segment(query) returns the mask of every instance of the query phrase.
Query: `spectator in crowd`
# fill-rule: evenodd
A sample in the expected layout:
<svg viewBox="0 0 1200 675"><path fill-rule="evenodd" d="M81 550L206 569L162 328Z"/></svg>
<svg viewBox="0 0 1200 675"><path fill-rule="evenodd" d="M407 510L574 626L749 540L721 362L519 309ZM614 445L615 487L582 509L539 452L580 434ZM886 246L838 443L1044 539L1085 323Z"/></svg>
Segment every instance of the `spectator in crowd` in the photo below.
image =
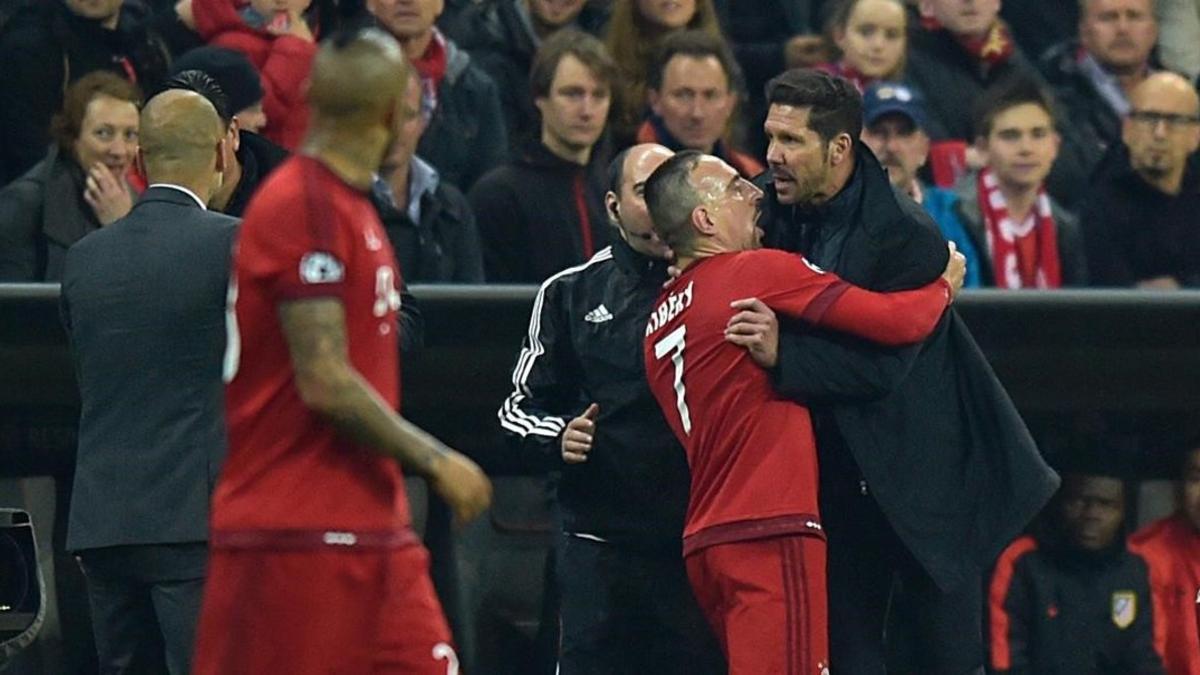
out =
<svg viewBox="0 0 1200 675"><path fill-rule="evenodd" d="M481 235L486 278L490 282L513 283L538 283L557 271L585 261L607 244L608 232L604 207L604 158L594 150L605 129L617 73L614 61L600 41L579 30L562 30L544 42L537 55L531 75L532 95L542 118L540 140L528 144L518 158L490 172L475 185L469 195Z"/></svg>
<svg viewBox="0 0 1200 675"><path fill-rule="evenodd" d="M1090 459L1065 471L1060 491L1050 508L1051 520L1044 535L1019 537L1002 553L993 572L988 597L991 670L996 673L1019 673L1089 675L1152 675L1164 674L1162 662L1154 647L1154 630L1159 620L1152 609L1150 582L1146 559L1129 551L1125 538L1126 505L1130 497L1123 472L1110 457Z"/></svg>
<svg viewBox="0 0 1200 675"><path fill-rule="evenodd" d="M1035 59L1044 54L1048 49L1076 31L1078 27L1080 14L1079 1L1048 2L1044 0L1003 0L999 15L1009 24L1015 40L1024 53Z"/></svg>
<svg viewBox="0 0 1200 675"><path fill-rule="evenodd" d="M616 81L621 86L617 96L619 107L614 113L613 126L614 139L618 147L630 145L647 111L646 85L651 63L665 36L673 32L686 29L701 30L715 37L721 38L721 32L713 0L615 0L606 38L608 49L617 63L620 75Z"/></svg>
<svg viewBox="0 0 1200 675"><path fill-rule="evenodd" d="M449 34L497 84L511 149L518 150L527 140L537 137L538 127L537 113L529 96L529 75L535 54L542 41L557 30L575 23L585 4L585 0L490 0L470 6L449 30Z"/></svg>
<svg viewBox="0 0 1200 675"><path fill-rule="evenodd" d="M1080 3L1081 14L1077 38L1061 42L1045 54L1039 64L1059 103L1069 132L1065 135L1063 152L1077 158L1078 168L1072 175L1072 184L1064 186L1070 193L1082 197L1087 191L1088 179L1110 147L1119 144L1121 136L1121 120L1130 112L1129 93L1151 74L1151 56L1158 33L1154 13L1154 0L1085 0Z"/></svg>
<svg viewBox="0 0 1200 675"><path fill-rule="evenodd" d="M1132 536L1131 547L1145 558L1149 566L1155 616L1155 643L1170 675L1193 675L1200 672L1200 618L1196 614L1197 596L1200 592L1200 439L1196 439L1185 456L1179 486L1179 509L1177 513L1147 526Z"/></svg>
<svg viewBox="0 0 1200 675"><path fill-rule="evenodd" d="M734 148L729 138L733 114L738 107L740 95L740 74L732 54L724 41L701 31L680 31L666 37L650 69L647 86L650 115L638 130L637 139L639 143L659 143L673 150L694 149L723 159L747 178L757 177L766 167L755 158Z"/></svg>
<svg viewBox="0 0 1200 675"><path fill-rule="evenodd" d="M27 3L8 21L0 35L0 87L5 99L0 108L0 187L15 180L44 158L51 141L50 120L63 106L64 93L70 84L97 70L109 71L128 79L145 91L153 91L167 71L167 49L146 28L146 13L140 4L121 0L56 0Z"/></svg>
<svg viewBox="0 0 1200 675"><path fill-rule="evenodd" d="M974 288L981 286L977 252L954 209L957 200L952 191L929 184L921 178L920 172L928 160L930 140L925 130L926 120L922 96L915 89L899 82L878 82L867 87L863 97L864 124L861 139L877 158L886 171L893 186L924 207L938 224L946 238L954 241L968 261L963 287Z"/></svg>
<svg viewBox="0 0 1200 675"><path fill-rule="evenodd" d="M506 160L508 156L508 140L497 85L468 54L449 39L434 25L443 8L443 0L366 0L366 6L379 25L399 41L409 60L416 68L422 84L423 106L433 112L416 152L437 169L442 179L466 192L480 177Z"/></svg>
<svg viewBox="0 0 1200 675"><path fill-rule="evenodd" d="M245 56L236 51L212 47L202 47L187 54L175 63L169 87L197 90L212 102L226 125L227 135L224 182L212 199L211 208L240 218L254 193L270 173L288 157L287 151L256 133L267 121L262 107L264 92L260 85L259 74ZM221 92L222 101L214 102L212 96L189 82L193 77L180 77L189 70L198 71L211 78Z"/></svg>
<svg viewBox="0 0 1200 675"><path fill-rule="evenodd" d="M82 405L67 544L85 571L101 672L188 672L207 561L209 498L226 451L222 365L226 339L225 308L236 219L206 210L224 171L225 127L210 103L196 92L171 90L151 98L142 116L142 156L151 186L125 218L81 240L67 252L61 295L63 321L71 342Z"/></svg>
<svg viewBox="0 0 1200 675"><path fill-rule="evenodd" d="M849 80L862 92L868 84L879 81L894 81L903 79L907 47L907 16L905 7L900 0L847 0L836 5L829 23L829 35L841 54L838 60L818 65L821 69Z"/></svg>
<svg viewBox="0 0 1200 675"><path fill-rule="evenodd" d="M1114 166L1094 187L1082 217L1091 284L1098 286L1168 289L1200 286L1200 229L1197 225L1197 215L1200 211L1200 174L1195 152L1200 145L1200 99L1190 83L1174 73L1156 73L1138 86L1130 96L1131 111L1122 124L1122 135L1127 152L1119 152Z"/></svg>
<svg viewBox="0 0 1200 675"><path fill-rule="evenodd" d="M1191 80L1196 80L1200 75L1200 3L1196 0L1156 0L1156 14L1160 27L1160 34L1158 44L1158 56L1165 67L1186 77Z"/></svg>
<svg viewBox="0 0 1200 675"><path fill-rule="evenodd" d="M412 114L403 124L372 188L371 200L392 244L404 283L482 283L484 279L481 246L474 216L466 198L457 188L441 179L437 170L415 153L423 132L429 120L428 111L421 108L421 84L416 76L407 79L406 103Z"/></svg>
<svg viewBox="0 0 1200 675"><path fill-rule="evenodd" d="M82 237L126 215L131 208L135 194L127 179L137 153L141 94L134 84L108 71L95 71L68 87L61 112L53 119L52 132L55 142L42 161L0 192L0 281L57 281L61 278L66 250Z"/></svg>
<svg viewBox="0 0 1200 675"><path fill-rule="evenodd" d="M1050 99L1036 81L1016 76L996 85L979 100L976 113L977 145L985 166L960 178L954 189L956 200L952 218L938 222L943 232L968 255L968 266L979 270L981 285L1012 289L1052 289L1064 286L1080 286L1086 284L1086 268L1082 236L1077 219L1046 193L1045 181L1057 155L1060 143L1052 115Z"/></svg>
<svg viewBox="0 0 1200 675"><path fill-rule="evenodd" d="M953 139L968 141L972 138L970 102L993 84L1014 73L1031 72L1033 68L1013 40L1006 24L998 16L1000 0L920 0L921 26L912 32L907 71L910 82L920 90L931 94L928 105L930 135L934 140Z"/></svg>
<svg viewBox="0 0 1200 675"><path fill-rule="evenodd" d="M310 9L311 0L255 0L244 6L233 0L192 0L191 8L197 32L211 45L233 49L245 54L261 74L264 92L263 105L266 121L263 132L268 139L289 150L295 150L303 138L308 122L308 108L304 96L304 83L308 79L316 49L316 12Z"/></svg>

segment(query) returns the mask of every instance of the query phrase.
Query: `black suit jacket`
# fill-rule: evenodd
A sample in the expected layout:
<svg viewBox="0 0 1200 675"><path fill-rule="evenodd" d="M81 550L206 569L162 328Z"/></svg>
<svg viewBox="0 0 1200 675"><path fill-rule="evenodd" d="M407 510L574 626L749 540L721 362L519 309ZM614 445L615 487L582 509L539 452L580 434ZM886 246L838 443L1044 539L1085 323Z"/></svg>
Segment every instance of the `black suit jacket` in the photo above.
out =
<svg viewBox="0 0 1200 675"><path fill-rule="evenodd" d="M1024 424L960 317L949 309L929 339L919 346L888 350L837 333L786 331L781 339L775 385L784 394L810 403L821 450L822 490L856 488L858 476L848 474L856 464L896 533L939 586L949 590L987 565L1037 513L1057 488L1058 478L1043 461ZM841 193L818 211L803 214L779 204L769 186L763 222L767 245L802 252L851 283L876 291L892 291L923 286L941 275L949 253L933 221L916 203L894 191L873 154L858 143L855 174Z"/></svg>
<svg viewBox="0 0 1200 675"><path fill-rule="evenodd" d="M80 240L67 252L61 297L63 318L70 340L82 401L76 471L68 525L67 548L73 550L122 545L207 541L209 497L226 450L222 370L225 335L225 307L236 218L204 210L186 193L157 186L146 191L128 216Z"/></svg>

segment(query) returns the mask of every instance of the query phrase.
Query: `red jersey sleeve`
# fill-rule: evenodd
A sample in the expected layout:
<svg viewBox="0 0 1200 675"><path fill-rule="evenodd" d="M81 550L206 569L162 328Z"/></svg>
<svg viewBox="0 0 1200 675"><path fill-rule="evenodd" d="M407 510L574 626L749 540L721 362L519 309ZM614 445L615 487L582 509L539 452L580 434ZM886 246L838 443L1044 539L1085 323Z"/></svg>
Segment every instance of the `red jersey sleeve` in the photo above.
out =
<svg viewBox="0 0 1200 675"><path fill-rule="evenodd" d="M312 297L333 296L342 298L346 284L346 273L353 254L352 235L327 191L304 189L304 185L287 185L283 190L268 193L252 204L243 221L241 238L242 260L239 283L260 283L277 302Z"/></svg>
<svg viewBox="0 0 1200 675"><path fill-rule="evenodd" d="M762 288L758 298L779 313L830 329L845 332L885 345L903 345L923 341L935 328L950 298L948 284L941 278L919 289L889 293L876 293L852 285L833 274L823 270L796 254L764 249L743 256L748 264L747 272L762 280Z"/></svg>

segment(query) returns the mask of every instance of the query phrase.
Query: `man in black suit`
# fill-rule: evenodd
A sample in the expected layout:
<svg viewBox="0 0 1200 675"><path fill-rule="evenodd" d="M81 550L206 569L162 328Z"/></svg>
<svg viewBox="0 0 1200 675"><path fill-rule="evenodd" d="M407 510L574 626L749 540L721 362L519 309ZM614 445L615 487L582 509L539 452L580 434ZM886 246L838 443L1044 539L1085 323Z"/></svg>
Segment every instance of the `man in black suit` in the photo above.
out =
<svg viewBox="0 0 1200 675"><path fill-rule="evenodd" d="M809 404L818 441L821 512L827 534L831 664L838 675L883 674L889 651L906 663L894 672L983 673L981 573L1041 508L1058 486L1057 476L1047 467L1018 414L958 315L949 310L927 342L917 346L887 351L843 336L815 330L777 332L771 311L758 302L731 320L730 340L746 346L759 364L772 368L778 392ZM803 253L812 262L854 284L879 292L916 288L936 278L946 266L947 246L929 216L906 196L895 191L875 157L860 143L862 99L850 82L818 71L792 70L768 84L769 109L764 128L770 142L762 221L765 245Z"/></svg>
<svg viewBox="0 0 1200 675"><path fill-rule="evenodd" d="M83 239L68 251L61 295L63 320L70 338L82 402L76 472L66 546L77 554L87 582L102 673L188 672L205 571L209 497L226 448L223 409L222 360L225 341L225 310L231 247L238 220L206 209L222 182L224 128L212 104L195 92L172 90L153 97L142 112L140 156L151 185L127 216Z"/></svg>

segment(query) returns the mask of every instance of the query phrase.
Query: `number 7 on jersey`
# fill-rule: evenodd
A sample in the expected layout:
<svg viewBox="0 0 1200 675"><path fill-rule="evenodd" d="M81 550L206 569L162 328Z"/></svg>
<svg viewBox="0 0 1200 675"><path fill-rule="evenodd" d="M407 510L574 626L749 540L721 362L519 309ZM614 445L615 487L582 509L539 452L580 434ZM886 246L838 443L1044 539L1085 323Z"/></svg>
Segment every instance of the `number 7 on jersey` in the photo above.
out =
<svg viewBox="0 0 1200 675"><path fill-rule="evenodd" d="M685 398L686 392L683 380L684 356L686 325L680 325L677 329L667 334L655 344L655 357L660 360L669 353L674 366L674 390L676 394L676 403L684 432L690 435L691 426L690 413Z"/></svg>

